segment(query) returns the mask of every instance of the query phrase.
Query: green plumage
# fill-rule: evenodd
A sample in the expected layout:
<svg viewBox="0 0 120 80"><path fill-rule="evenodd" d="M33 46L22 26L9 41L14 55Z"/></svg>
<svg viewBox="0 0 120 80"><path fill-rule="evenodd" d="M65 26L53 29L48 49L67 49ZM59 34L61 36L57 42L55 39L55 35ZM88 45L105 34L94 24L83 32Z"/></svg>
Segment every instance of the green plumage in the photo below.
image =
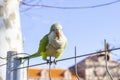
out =
<svg viewBox="0 0 120 80"><path fill-rule="evenodd" d="M39 47L37 52L29 56L23 57L21 58L24 59L28 59L29 57L29 59L41 56L42 55L43 55L46 50L46 46L48 45L48 34L44 36L40 41Z"/></svg>
<svg viewBox="0 0 120 80"><path fill-rule="evenodd" d="M23 57L21 58L24 59L28 59L29 57L29 59L37 57L42 56L43 61L44 60L47 60L47 57L50 56L55 57L55 59L57 59L61 56L65 49L67 44L67 40L65 36L64 36L62 32L62 28L60 24L56 23L52 25L49 33L43 37L40 41L39 47L37 52L29 56ZM59 30L61 30L60 37L57 36L57 30L61 29Z"/></svg>

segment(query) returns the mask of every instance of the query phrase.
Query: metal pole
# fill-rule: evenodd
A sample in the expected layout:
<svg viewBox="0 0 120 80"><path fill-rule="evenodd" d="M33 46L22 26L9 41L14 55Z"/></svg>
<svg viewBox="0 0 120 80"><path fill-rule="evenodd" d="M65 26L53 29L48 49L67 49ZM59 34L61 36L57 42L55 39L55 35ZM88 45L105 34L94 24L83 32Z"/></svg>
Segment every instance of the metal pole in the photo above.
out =
<svg viewBox="0 0 120 80"><path fill-rule="evenodd" d="M80 80L78 73L78 67L76 61L76 45L75 48L75 74L77 78L77 80Z"/></svg>
<svg viewBox="0 0 120 80"><path fill-rule="evenodd" d="M13 61L12 55L17 52L13 52L9 51L7 54L7 67L6 71L7 69L6 74L6 80L13 80L13 74L12 69L13 65L12 61Z"/></svg>
<svg viewBox="0 0 120 80"><path fill-rule="evenodd" d="M106 43L107 45L106 40L104 40L105 52L105 58L106 70L108 74L109 75L111 80L113 80L113 77L109 71L108 64L107 56L107 52L108 50L106 48Z"/></svg>
<svg viewBox="0 0 120 80"><path fill-rule="evenodd" d="M7 67L6 76L6 80L26 80L25 76L26 78L25 74L26 70L25 72L23 71L27 69L18 69L16 68L23 67L23 64L21 64L21 60L19 60L17 54L16 56L17 52L15 51L9 51L7 54Z"/></svg>
<svg viewBox="0 0 120 80"><path fill-rule="evenodd" d="M51 55L50 57L49 61L50 59L49 66L49 80L53 80L51 78L51 66L52 62L51 59Z"/></svg>
<svg viewBox="0 0 120 80"><path fill-rule="evenodd" d="M19 60L15 57L13 62L14 64L13 68L15 69L13 72L13 80L22 80L22 75L24 74L21 74L21 72L22 68L21 70L17 69L16 68L20 67L21 61Z"/></svg>

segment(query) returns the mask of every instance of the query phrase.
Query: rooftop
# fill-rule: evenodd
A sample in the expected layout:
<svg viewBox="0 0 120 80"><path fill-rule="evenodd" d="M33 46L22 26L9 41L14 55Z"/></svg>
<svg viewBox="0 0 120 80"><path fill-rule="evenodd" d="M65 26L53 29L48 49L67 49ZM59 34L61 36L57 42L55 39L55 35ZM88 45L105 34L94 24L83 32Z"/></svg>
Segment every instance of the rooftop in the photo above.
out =
<svg viewBox="0 0 120 80"><path fill-rule="evenodd" d="M28 77L31 78L38 78L42 77L42 71L46 71L47 74L49 74L49 69L40 68L42 69L36 68L29 68L28 71ZM64 78L65 76L64 77L65 73L65 72L70 71L66 69L52 68L51 71L51 78ZM76 78L76 76L72 74L71 77L72 79ZM71 74L71 73L70 72L70 74ZM49 77L49 76L48 75L48 77Z"/></svg>

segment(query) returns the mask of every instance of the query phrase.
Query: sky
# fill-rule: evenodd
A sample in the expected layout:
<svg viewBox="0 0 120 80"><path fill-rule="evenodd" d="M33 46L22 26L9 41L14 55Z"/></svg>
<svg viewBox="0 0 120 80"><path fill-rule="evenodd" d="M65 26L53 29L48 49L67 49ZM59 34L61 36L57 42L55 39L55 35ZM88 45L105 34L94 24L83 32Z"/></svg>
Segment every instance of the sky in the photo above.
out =
<svg viewBox="0 0 120 80"><path fill-rule="evenodd" d="M115 1L119 1L119 2L111 4L112 5L106 5L98 7L87 8L67 9L53 8L41 6L32 6L20 5L20 13L21 25L22 33L24 44L24 52L29 54L33 54L34 53L38 50L40 39L42 39L43 36L49 32L50 28L53 23L58 22L63 26L63 31L66 36L68 40L68 44L64 54L59 58L62 59L75 56L75 45L76 47L76 54L79 55L87 54L89 53L98 51L104 48L104 40L105 40L110 44L110 48L116 48L120 47L120 0L68 0L41 0L25 0L25 2L29 4L42 5L56 6L63 7L88 7L97 5L104 4ZM68 68L74 65L75 63L73 58L72 60L68 60L59 62L55 66L53 63L52 67L63 68ZM30 65L35 64L46 62L42 60L41 57L39 57L30 60ZM118 60L120 55L120 50L116 51L113 51L111 55L113 60ZM46 64L44 65L37 66L35 67L42 68L46 68L50 67ZM79 57L81 58L77 58L77 62L79 62L84 59L86 58L84 57Z"/></svg>

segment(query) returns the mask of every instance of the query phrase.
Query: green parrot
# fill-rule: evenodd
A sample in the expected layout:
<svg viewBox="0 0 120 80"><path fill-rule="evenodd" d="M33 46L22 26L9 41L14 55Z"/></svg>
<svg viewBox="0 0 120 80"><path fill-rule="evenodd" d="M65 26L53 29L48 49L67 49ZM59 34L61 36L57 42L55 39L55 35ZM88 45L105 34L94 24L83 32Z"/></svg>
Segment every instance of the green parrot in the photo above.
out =
<svg viewBox="0 0 120 80"><path fill-rule="evenodd" d="M63 53L67 45L67 39L63 33L61 24L57 23L54 23L51 27L51 28L48 34L45 35L40 41L39 47L37 52L29 56L23 57L20 59L28 59L29 57L29 59L37 57L42 56L42 59L48 61L50 61L46 58L50 56L56 58L54 60L55 62L57 58L58 59Z"/></svg>

